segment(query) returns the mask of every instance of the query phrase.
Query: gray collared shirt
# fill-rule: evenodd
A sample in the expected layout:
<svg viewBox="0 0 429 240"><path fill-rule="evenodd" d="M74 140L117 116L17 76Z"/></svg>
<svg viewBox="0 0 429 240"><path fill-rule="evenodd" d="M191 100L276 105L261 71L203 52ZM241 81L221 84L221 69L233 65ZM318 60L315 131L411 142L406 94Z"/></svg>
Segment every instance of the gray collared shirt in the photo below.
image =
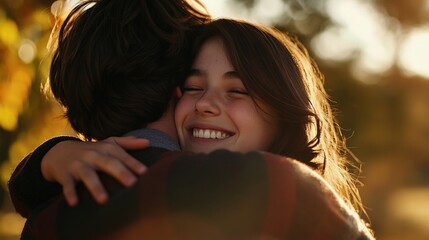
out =
<svg viewBox="0 0 429 240"><path fill-rule="evenodd" d="M123 136L133 136L146 139L150 141L150 146L153 147L157 147L162 148L173 151L180 150L181 150L179 144L173 139L170 136L163 132L155 129L147 128L142 128L127 133Z"/></svg>

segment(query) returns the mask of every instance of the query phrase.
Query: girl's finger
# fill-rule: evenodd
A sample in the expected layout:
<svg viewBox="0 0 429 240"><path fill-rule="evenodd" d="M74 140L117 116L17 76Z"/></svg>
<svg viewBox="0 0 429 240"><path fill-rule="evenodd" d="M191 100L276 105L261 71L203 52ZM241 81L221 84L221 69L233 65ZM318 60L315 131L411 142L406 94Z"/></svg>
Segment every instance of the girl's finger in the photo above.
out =
<svg viewBox="0 0 429 240"><path fill-rule="evenodd" d="M125 137L111 137L107 139L106 140L106 141L111 142L113 142L125 149L128 150L135 150L147 148L149 146L149 142L147 139L139 138L132 136L129 136Z"/></svg>
<svg viewBox="0 0 429 240"><path fill-rule="evenodd" d="M147 170L146 166L127 153L125 149L131 149L131 147L138 147L138 149L147 147L150 143L145 139L139 139L142 140L138 143L135 142L135 139L122 137L124 138L111 138L112 145L108 147L108 154L117 159L121 161L126 167L130 169L134 172L138 174L143 174Z"/></svg>
<svg viewBox="0 0 429 240"><path fill-rule="evenodd" d="M95 157L88 160L87 164L96 170L99 170L111 176L116 179L124 185L127 186L131 186L137 179L136 177L121 160L113 156L107 155L99 155Z"/></svg>
<svg viewBox="0 0 429 240"><path fill-rule="evenodd" d="M97 203L102 204L106 203L108 199L108 195L97 174L93 168L86 166L87 167L83 167L77 172L78 176L74 176L77 178L81 180L84 184Z"/></svg>
<svg viewBox="0 0 429 240"><path fill-rule="evenodd" d="M59 183L62 184L63 188L63 193L65 198L67 202L70 206L76 206L78 202L78 198L76 193L74 181L71 177L63 177L62 182Z"/></svg>
<svg viewBox="0 0 429 240"><path fill-rule="evenodd" d="M109 154L112 158L116 158L116 159L124 164L127 168L131 170L135 173L140 175L144 173L147 169L147 167L142 163L133 157L129 154L123 149L121 147L117 146L117 148L113 149L112 148L110 152L109 150Z"/></svg>

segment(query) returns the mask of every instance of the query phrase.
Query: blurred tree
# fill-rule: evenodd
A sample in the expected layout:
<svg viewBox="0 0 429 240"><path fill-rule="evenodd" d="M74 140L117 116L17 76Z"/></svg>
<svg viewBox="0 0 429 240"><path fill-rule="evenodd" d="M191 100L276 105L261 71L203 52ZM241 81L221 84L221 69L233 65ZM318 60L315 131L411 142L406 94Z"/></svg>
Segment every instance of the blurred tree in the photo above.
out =
<svg viewBox="0 0 429 240"><path fill-rule="evenodd" d="M61 120L52 120L53 116L59 115L58 106L47 100L41 91L41 85L46 81L48 68L50 61L46 46L51 32L53 17L50 11L52 1L42 0L25 1L17 0L0 0L0 7L0 178L1 182L0 193L4 193L6 182L17 163L36 146L51 136L62 133L66 130L65 122ZM0 196L0 201L4 200L4 196Z"/></svg>
<svg viewBox="0 0 429 240"><path fill-rule="evenodd" d="M429 21L429 9L427 0L414 0L410 1L398 0L375 0L375 3L380 7L380 11L386 12L390 16L398 20L402 25L411 26L417 26L425 24Z"/></svg>

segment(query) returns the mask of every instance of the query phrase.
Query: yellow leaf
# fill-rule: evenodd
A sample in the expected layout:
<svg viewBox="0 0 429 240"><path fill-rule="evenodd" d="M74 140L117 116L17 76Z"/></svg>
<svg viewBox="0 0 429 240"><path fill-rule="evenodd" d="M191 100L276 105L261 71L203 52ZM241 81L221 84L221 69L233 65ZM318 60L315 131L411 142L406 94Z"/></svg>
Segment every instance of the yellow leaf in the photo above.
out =
<svg viewBox="0 0 429 240"><path fill-rule="evenodd" d="M1 98L1 103L4 108L14 109L19 114L22 110L24 105L27 101L33 77L34 77L33 71L30 69L21 68L16 70L12 75L10 80L4 83L1 90L2 95Z"/></svg>
<svg viewBox="0 0 429 240"><path fill-rule="evenodd" d="M15 22L8 20L2 20L4 21L0 21L0 40L4 42L7 45L12 46L18 42L19 37L19 33L17 25L16 26Z"/></svg>
<svg viewBox="0 0 429 240"><path fill-rule="evenodd" d="M7 106L0 105L0 126L4 129L8 131L12 131L16 128L17 124L18 116L18 112L16 109L7 107Z"/></svg>

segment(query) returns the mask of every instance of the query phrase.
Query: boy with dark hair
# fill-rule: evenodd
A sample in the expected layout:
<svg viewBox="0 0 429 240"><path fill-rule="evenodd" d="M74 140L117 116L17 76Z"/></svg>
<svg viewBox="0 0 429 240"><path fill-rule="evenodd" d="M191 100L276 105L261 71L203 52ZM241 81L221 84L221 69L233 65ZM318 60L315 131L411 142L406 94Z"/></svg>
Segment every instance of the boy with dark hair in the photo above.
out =
<svg viewBox="0 0 429 240"><path fill-rule="evenodd" d="M66 109L66 114L73 127L88 139L102 139L108 136L128 134L149 139L152 146L144 150L131 152L133 156L150 168L133 186L126 188L111 177L101 173L101 178L111 197L107 203L100 205L94 202L85 188L79 187L78 191L81 202L75 207L68 206L58 184L47 182L40 171L41 159L56 144L65 140L78 140L74 138L61 137L50 140L38 148L20 164L9 182L11 197L18 212L28 218L21 239L268 239L300 239L319 236L331 239L366 239L370 237L358 216L344 204L320 176L298 162L267 153L253 152L242 154L221 150L208 154L195 154L179 151L174 127L172 98L174 89L186 69L188 48L192 38L192 28L207 21L208 17L183 1L163 0L99 0L89 9L86 2L75 8L65 22L59 35L58 47L54 55L51 72L51 84L54 95Z"/></svg>
<svg viewBox="0 0 429 240"><path fill-rule="evenodd" d="M89 0L82 3L73 9L61 26L50 69L50 87L55 98L64 107L66 116L73 128L87 140L100 140L112 136L121 136L139 128L130 135L149 139L152 146L167 147L171 150L179 150L173 116L173 94L179 80L184 78L192 35L192 28L207 21L211 18L190 4L201 4L197 1L169 0ZM41 160L52 147L67 140L79 140L71 137L57 137L45 143L30 155L28 160L21 162L9 183L12 200L21 214L53 197L62 187L56 183L47 182L40 171L33 171L41 168ZM111 173L117 173L118 177L124 184L126 179L136 179L120 164L106 164L103 170L109 169ZM73 180L62 176L65 182L70 182L70 188L64 190L65 194L74 195ZM129 168L142 167L140 162L134 162L129 163ZM42 186L28 189L28 185L42 182ZM15 196L21 200L15 202Z"/></svg>

